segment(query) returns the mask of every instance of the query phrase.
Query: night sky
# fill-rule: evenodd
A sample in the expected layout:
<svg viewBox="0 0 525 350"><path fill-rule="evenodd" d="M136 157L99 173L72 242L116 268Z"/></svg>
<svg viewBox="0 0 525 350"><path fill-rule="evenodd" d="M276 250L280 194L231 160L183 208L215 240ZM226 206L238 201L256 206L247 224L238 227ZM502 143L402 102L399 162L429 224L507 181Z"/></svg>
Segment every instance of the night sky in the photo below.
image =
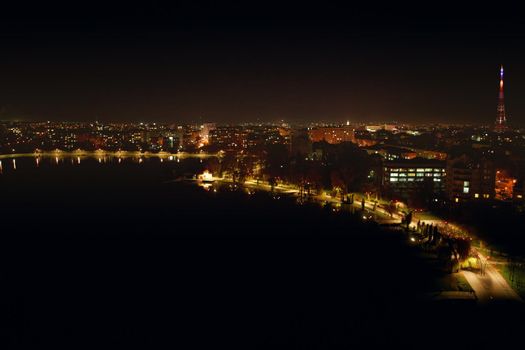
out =
<svg viewBox="0 0 525 350"><path fill-rule="evenodd" d="M33 5L28 3L5 5L0 9L0 119L24 119L187 122L198 121L230 122L271 121L305 122L310 121L360 121L476 122L491 124L496 116L499 63L506 67L506 97L510 123L525 124L525 99L520 98L520 92L525 90L525 25L521 10L502 3L470 6L439 2L399 5L396 1L386 5L376 2L365 6L350 3L305 2L285 3L267 1L206 3L194 1L166 4L155 2L111 4L91 1Z"/></svg>

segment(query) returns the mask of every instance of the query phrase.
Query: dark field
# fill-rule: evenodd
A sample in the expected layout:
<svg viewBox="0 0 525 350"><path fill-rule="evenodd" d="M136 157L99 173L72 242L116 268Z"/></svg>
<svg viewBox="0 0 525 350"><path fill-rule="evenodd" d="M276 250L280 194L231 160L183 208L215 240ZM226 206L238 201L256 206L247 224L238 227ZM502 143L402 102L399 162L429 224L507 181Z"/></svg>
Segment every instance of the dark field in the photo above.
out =
<svg viewBox="0 0 525 350"><path fill-rule="evenodd" d="M0 277L0 336L2 347L51 348L107 347L254 348L371 348L480 348L510 345L519 340L524 318L523 309L514 305L493 305L485 308L462 303L424 301L422 295L433 290L435 275L422 261L401 232L384 231L372 224L363 223L348 213L333 213L315 206L298 206L285 199L276 200L265 194L248 195L230 191L208 192L191 184L163 183L171 177L171 165L154 162L101 165L86 161L81 166L44 164L38 169L27 167L0 175L1 206Z"/></svg>

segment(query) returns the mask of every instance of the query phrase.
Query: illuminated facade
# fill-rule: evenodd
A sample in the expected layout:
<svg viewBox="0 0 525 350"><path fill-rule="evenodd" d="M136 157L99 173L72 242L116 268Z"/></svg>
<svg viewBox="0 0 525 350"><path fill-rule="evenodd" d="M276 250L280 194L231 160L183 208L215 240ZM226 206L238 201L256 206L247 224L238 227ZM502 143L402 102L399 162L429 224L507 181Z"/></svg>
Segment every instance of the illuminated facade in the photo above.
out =
<svg viewBox="0 0 525 350"><path fill-rule="evenodd" d="M483 157L470 157L464 154L458 157L452 158L447 161L447 197L453 202L457 203L470 200L485 200L494 199L495 193L495 170L493 161Z"/></svg>
<svg viewBox="0 0 525 350"><path fill-rule="evenodd" d="M407 159L392 161L385 161L383 164L382 186L385 193L393 196L397 196L408 199L417 195L422 195L434 197L439 197L445 192L446 166L445 161L416 158L414 159Z"/></svg>
<svg viewBox="0 0 525 350"><path fill-rule="evenodd" d="M514 188L516 184L517 180L514 178L508 175L506 171L502 170L496 170L495 194L495 199L504 201L508 200L512 200L514 196Z"/></svg>
<svg viewBox="0 0 525 350"><path fill-rule="evenodd" d="M216 128L216 124L214 123L203 123L205 124L201 125L200 138L200 145L202 145L203 146L209 144L210 132Z"/></svg>
<svg viewBox="0 0 525 350"><path fill-rule="evenodd" d="M348 126L342 127L321 127L312 129L309 131L309 135L312 142L318 142L325 141L331 144L336 144L344 142L351 142L355 143L356 141L353 128Z"/></svg>
<svg viewBox="0 0 525 350"><path fill-rule="evenodd" d="M210 131L209 138L210 143L226 150L242 149L247 147L247 137L246 133L242 127L238 126L217 126L216 128Z"/></svg>

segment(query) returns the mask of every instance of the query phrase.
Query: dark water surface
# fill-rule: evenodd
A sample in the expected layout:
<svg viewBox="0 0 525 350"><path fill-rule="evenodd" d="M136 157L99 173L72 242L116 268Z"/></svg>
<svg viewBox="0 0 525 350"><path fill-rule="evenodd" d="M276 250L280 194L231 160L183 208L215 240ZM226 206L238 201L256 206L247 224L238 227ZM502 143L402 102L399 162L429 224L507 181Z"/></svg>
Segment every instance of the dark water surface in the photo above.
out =
<svg viewBox="0 0 525 350"><path fill-rule="evenodd" d="M35 167L33 159L19 160L16 171L5 166L0 179L1 206L0 279L0 338L5 347L52 348L56 347L227 348L296 348L393 348L443 348L504 346L515 343L523 322L521 307L503 305L483 308L465 304L431 303L421 301L420 296L433 288L433 273L407 244L402 233L380 231L375 225L361 223L349 214L335 214L313 206L298 206L285 200L275 200L264 194L249 195L229 191L209 192L190 184L168 182L177 163L154 160L99 163L97 159L84 161L80 164L44 162Z"/></svg>

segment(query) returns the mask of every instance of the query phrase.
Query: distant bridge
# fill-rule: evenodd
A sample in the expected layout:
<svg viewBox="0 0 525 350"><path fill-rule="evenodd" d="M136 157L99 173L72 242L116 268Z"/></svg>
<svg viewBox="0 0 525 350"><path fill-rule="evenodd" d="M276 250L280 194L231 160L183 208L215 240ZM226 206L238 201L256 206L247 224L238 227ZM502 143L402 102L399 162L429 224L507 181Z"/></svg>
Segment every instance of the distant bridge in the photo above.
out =
<svg viewBox="0 0 525 350"><path fill-rule="evenodd" d="M203 153L205 152L196 153L176 152L178 153L164 152L153 153L151 152L127 151L105 151L101 150L93 151L86 151L82 150L68 151L57 150L55 151L47 151L27 153L0 154L0 159L24 158L31 157L94 157L101 157L105 156L121 158L137 157L146 158L164 158L175 157L180 159L191 158L204 158L221 157L221 153Z"/></svg>

